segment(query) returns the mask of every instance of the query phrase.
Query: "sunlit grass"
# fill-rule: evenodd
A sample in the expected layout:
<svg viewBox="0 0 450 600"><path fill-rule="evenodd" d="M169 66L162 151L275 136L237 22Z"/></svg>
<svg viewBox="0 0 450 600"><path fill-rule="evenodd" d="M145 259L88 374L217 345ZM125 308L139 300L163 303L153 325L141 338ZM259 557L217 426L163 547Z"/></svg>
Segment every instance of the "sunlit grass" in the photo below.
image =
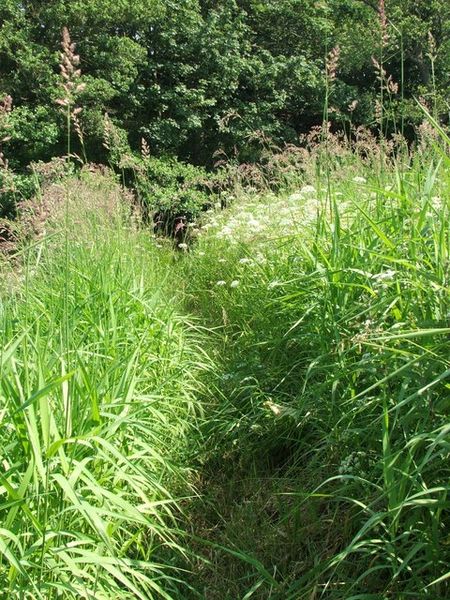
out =
<svg viewBox="0 0 450 600"><path fill-rule="evenodd" d="M87 197L68 198L70 229L67 236L57 219L49 225L49 233L27 250L23 250L17 264L21 277L11 296L1 298L0 411L1 466L0 483L0 574L2 598L130 598L173 597L178 587L174 556L187 554L181 546L177 523L182 498L193 494L186 458L195 446L197 416L201 410L193 389L195 374L205 362L185 319L179 316L177 304L164 291L165 260L145 234L135 231L121 209L103 211L102 202L112 190L93 181L84 191Z"/></svg>
<svg viewBox="0 0 450 600"><path fill-rule="evenodd" d="M220 551L214 564L224 581L234 573L223 589L258 598L445 598L447 593L448 541L450 349L449 298L449 217L448 158L440 156L423 165L418 157L402 169L393 166L379 175L355 160L354 177L343 181L336 170L328 187L325 180L314 181L286 197L256 196L234 206L229 214L214 218L201 232L197 246L185 264L188 305L207 320L219 338L216 359L221 366L207 426L212 469L209 475L213 490L218 455L230 453L238 469L221 487L236 491L235 508L222 508L230 527L213 538L238 547L263 562L268 572L277 573L278 588L255 572L252 587L246 566L225 566ZM238 521L256 510L262 515L252 537ZM265 515L260 499L279 505L275 518ZM267 500L267 479L278 482ZM272 536L272 555L267 552L267 536ZM242 479L248 479L246 496L242 497ZM285 562L277 545L293 558Z"/></svg>
<svg viewBox="0 0 450 600"><path fill-rule="evenodd" d="M357 159L343 171L308 168L309 180L283 173L287 191L241 193L228 210L208 213L191 248L172 251L170 242L156 241L138 222L115 184L100 177L74 179L46 196L53 217L1 267L6 284L0 298L0 574L2 598L200 598L211 599L386 598L444 598L448 596L449 424L449 160L437 147L432 153L377 171Z"/></svg>

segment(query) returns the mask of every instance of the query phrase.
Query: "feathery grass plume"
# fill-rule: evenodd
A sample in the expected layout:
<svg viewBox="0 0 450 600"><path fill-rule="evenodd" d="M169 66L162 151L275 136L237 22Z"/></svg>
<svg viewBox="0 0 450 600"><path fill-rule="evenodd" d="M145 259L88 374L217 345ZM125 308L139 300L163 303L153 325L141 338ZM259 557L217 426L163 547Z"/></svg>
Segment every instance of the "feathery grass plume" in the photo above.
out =
<svg viewBox="0 0 450 600"><path fill-rule="evenodd" d="M83 151L85 162L87 162L87 159L85 150L84 135L82 127L80 120L78 116L82 111L82 107L75 107L71 115L72 119L74 128Z"/></svg>
<svg viewBox="0 0 450 600"><path fill-rule="evenodd" d="M141 155L143 159L148 159L150 156L150 148L148 142L144 139L146 138L141 138Z"/></svg>
<svg viewBox="0 0 450 600"><path fill-rule="evenodd" d="M10 139L10 137L8 134L8 129L10 128L9 119L9 115L12 109L12 98L10 95L6 95L0 103L0 168L6 170L8 169L8 160L6 159L2 150L2 145Z"/></svg>
<svg viewBox="0 0 450 600"><path fill-rule="evenodd" d="M336 79L340 55L340 46L335 46L329 53L327 57L326 64L326 73L328 82L331 83Z"/></svg>
<svg viewBox="0 0 450 600"><path fill-rule="evenodd" d="M325 82L326 86L324 107L322 129L322 141L326 141L327 139L329 128L330 128L329 117L330 112L335 112L335 109L330 108L330 99L332 92L333 84L336 78L340 54L340 46L336 46L327 54L325 62Z"/></svg>
<svg viewBox="0 0 450 600"><path fill-rule="evenodd" d="M384 50L389 41L389 38L387 30L388 23L385 5L385 0L379 0L378 5L378 14L381 33L379 53L380 60L378 61L372 56L372 62L378 74L377 77L380 83L379 92L379 99L375 104L376 119L379 125L381 140L384 136L383 130L384 118L384 80L386 77L386 73L383 67L384 57Z"/></svg>
<svg viewBox="0 0 450 600"><path fill-rule="evenodd" d="M392 76L393 75L389 75L386 81L386 84L387 90L390 94L394 95L398 93L399 89L399 83L395 82Z"/></svg>
<svg viewBox="0 0 450 600"><path fill-rule="evenodd" d="M62 31L62 39L61 43L62 51L60 55L61 62L60 69L62 80L61 86L64 93L62 97L57 99L56 103L61 106L66 116L68 135L68 157L70 154L70 130L72 121L84 153L84 138L78 116L83 109L76 106L78 94L85 89L86 85L80 81L81 76L80 63L80 56L75 53L76 45L71 40L68 28L64 27Z"/></svg>
<svg viewBox="0 0 450 600"><path fill-rule="evenodd" d="M377 79L384 90L391 94L397 94L399 89L399 84L394 80L392 75L388 75L386 71L382 65L378 61L373 55L371 58L371 60L377 74Z"/></svg>
<svg viewBox="0 0 450 600"><path fill-rule="evenodd" d="M377 74L377 79L382 83L383 83L387 76L386 70L383 67L379 62L374 56L371 57L372 63L373 65Z"/></svg>
<svg viewBox="0 0 450 600"><path fill-rule="evenodd" d="M383 108L382 104L378 98L375 101L375 112L374 110L375 116L375 120L381 125L383 118Z"/></svg>
<svg viewBox="0 0 450 600"><path fill-rule="evenodd" d="M331 124L329 118L330 112L330 98L332 94L334 82L336 78L340 54L340 46L335 46L327 55L325 63L325 98L322 125L321 141L325 151L324 156L324 161L327 184L327 200L330 206L330 212L338 209L333 203L331 196L330 177L330 147L329 145ZM320 160L318 164L319 171L318 175L320 178Z"/></svg>
<svg viewBox="0 0 450 600"><path fill-rule="evenodd" d="M379 0L378 9L379 19L381 31L381 41L383 46L387 45L389 41L389 35L387 30L388 28L388 23L385 6L385 0Z"/></svg>
<svg viewBox="0 0 450 600"><path fill-rule="evenodd" d="M79 68L80 60L80 56L75 53L76 45L71 40L68 28L64 26L62 33L62 40L61 44L63 51L60 56L61 58L60 68L62 77L64 81L62 85L65 95L62 99L58 99L57 103L63 106L71 106L75 104L77 94L85 89L85 84L79 82L81 75L81 71Z"/></svg>
<svg viewBox="0 0 450 600"><path fill-rule="evenodd" d="M428 33L428 51L427 55L430 61L431 69L432 94L433 106L433 117L435 121L439 120L438 112L438 107L437 88L436 81L435 64L437 56L437 48L436 41L430 30Z"/></svg>
<svg viewBox="0 0 450 600"><path fill-rule="evenodd" d="M103 121L103 139L102 144L105 149L109 152L111 151L113 145L112 142L113 132L113 128L112 123L109 116L105 111Z"/></svg>
<svg viewBox="0 0 450 600"><path fill-rule="evenodd" d="M437 55L437 48L436 41L431 31L429 31L428 34L428 53L429 57L433 60L436 59Z"/></svg>
<svg viewBox="0 0 450 600"><path fill-rule="evenodd" d="M109 158L114 165L120 166L125 159L127 158L130 151L126 140L122 134L124 132L115 126L107 112L105 112L103 122L103 146L107 151L109 155Z"/></svg>

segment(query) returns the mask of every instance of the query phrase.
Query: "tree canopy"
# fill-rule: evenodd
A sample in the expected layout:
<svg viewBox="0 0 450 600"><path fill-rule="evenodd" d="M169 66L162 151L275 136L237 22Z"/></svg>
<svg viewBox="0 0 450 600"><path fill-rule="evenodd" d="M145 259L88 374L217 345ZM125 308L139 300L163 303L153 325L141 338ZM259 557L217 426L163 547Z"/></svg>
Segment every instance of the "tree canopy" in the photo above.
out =
<svg viewBox="0 0 450 600"><path fill-rule="evenodd" d="M445 0L344 0L72 0L3 0L0 9L0 96L12 95L11 139L7 144L12 163L20 167L34 160L48 158L61 152L64 136L63 118L55 102L59 93L60 30L67 25L81 57L82 78L87 87L80 95L81 119L91 160L101 160L104 114L127 136L132 148L138 148L141 138L146 138L152 153L175 155L198 164L211 164L213 152L220 148L230 153L236 147L242 158L251 158L257 151L258 137L269 137L276 143L296 143L299 133L322 121L325 84L324 63L330 49L340 46L340 58L333 93L331 118L337 127L348 122L375 126L374 108L378 85L372 55L378 60L382 50L385 71L399 84L399 91L393 95L391 106L409 125L421 118L415 98L427 99L443 117L448 111L448 84L450 69L450 4ZM383 49L380 10L383 5L388 21Z"/></svg>

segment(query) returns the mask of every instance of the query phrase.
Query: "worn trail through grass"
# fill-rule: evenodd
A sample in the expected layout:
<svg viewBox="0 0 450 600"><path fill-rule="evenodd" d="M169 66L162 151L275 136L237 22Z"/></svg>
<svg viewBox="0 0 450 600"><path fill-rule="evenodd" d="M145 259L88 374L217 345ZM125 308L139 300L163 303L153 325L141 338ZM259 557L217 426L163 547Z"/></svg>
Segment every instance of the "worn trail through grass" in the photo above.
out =
<svg viewBox="0 0 450 600"><path fill-rule="evenodd" d="M115 182L93 174L71 181L65 193L55 199L51 218L39 238L0 268L11 293L0 295L0 558L1 598L203 598L207 600L328 598L445 598L448 592L449 436L449 179L443 163L432 160L382 174L357 164L327 180L322 177L285 194L244 194L225 212L213 212L193 229L197 238L190 251L176 251L140 227Z"/></svg>

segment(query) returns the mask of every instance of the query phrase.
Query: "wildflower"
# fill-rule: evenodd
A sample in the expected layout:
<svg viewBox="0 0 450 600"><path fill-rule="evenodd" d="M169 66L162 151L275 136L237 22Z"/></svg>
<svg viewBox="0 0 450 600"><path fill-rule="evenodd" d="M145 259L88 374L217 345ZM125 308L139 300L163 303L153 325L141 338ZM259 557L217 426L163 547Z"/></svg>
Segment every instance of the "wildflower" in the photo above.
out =
<svg viewBox="0 0 450 600"><path fill-rule="evenodd" d="M277 280L273 280L268 284L268 288L271 289L272 289L281 285L281 284L282 283Z"/></svg>
<svg viewBox="0 0 450 600"><path fill-rule="evenodd" d="M353 452L341 461L341 464L338 470L339 474L343 475L347 475L358 474L362 466L362 462L366 456L366 452Z"/></svg>
<svg viewBox="0 0 450 600"><path fill-rule="evenodd" d="M442 200L440 196L433 196L431 199L431 204L434 209L438 211L442 209L443 205Z"/></svg>
<svg viewBox="0 0 450 600"><path fill-rule="evenodd" d="M240 282L239 280L234 280L230 283L230 287L233 288L237 288L239 286Z"/></svg>
<svg viewBox="0 0 450 600"><path fill-rule="evenodd" d="M251 218L248 222L248 226L253 229L260 229L261 227L261 225L259 221L253 218Z"/></svg>
<svg viewBox="0 0 450 600"><path fill-rule="evenodd" d="M231 227L227 226L224 226L221 231L218 232L218 237L228 237L233 235L233 231Z"/></svg>
<svg viewBox="0 0 450 600"><path fill-rule="evenodd" d="M359 176L355 176L353 179L353 182L361 184L363 184L367 183L367 180L363 177Z"/></svg>
<svg viewBox="0 0 450 600"><path fill-rule="evenodd" d="M187 251L188 249L188 244L184 243L179 243L178 246L178 248L183 249L181 250Z"/></svg>
<svg viewBox="0 0 450 600"><path fill-rule="evenodd" d="M298 201L303 199L303 194L301 193L295 193L291 195L290 195L288 199L293 202Z"/></svg>
<svg viewBox="0 0 450 600"><path fill-rule="evenodd" d="M303 187L302 186L301 193L304 194L315 193L316 191L313 185L307 185Z"/></svg>
<svg viewBox="0 0 450 600"><path fill-rule="evenodd" d="M244 265L247 264L252 264L252 260L248 258L241 258L239 261L239 263Z"/></svg>
<svg viewBox="0 0 450 600"><path fill-rule="evenodd" d="M220 280L216 282L216 286L224 286L226 285L226 281L222 280Z"/></svg>
<svg viewBox="0 0 450 600"><path fill-rule="evenodd" d="M395 277L396 271L391 269L389 269L385 271L372 276L372 278L376 280L377 281L382 281L391 280Z"/></svg>

